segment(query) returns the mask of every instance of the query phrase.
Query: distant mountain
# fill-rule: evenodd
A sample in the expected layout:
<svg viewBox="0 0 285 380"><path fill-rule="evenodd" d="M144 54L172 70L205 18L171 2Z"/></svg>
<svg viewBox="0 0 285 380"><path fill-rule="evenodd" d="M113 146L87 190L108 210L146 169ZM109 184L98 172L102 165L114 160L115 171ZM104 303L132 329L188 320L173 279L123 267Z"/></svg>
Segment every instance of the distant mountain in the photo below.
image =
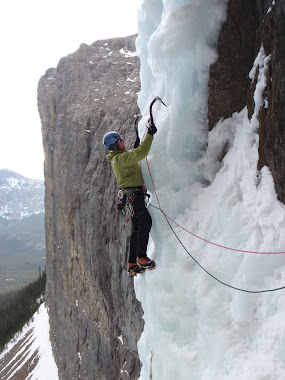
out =
<svg viewBox="0 0 285 380"><path fill-rule="evenodd" d="M40 180L35 180L27 178L10 170L4 169L0 171L0 217L10 220L18 220L35 214L44 213L44 182Z"/></svg>
<svg viewBox="0 0 285 380"><path fill-rule="evenodd" d="M6 169L0 171L0 289L15 286L26 284L34 280L38 275L39 267L45 268L45 238L44 215L44 181L30 179L12 171Z"/></svg>

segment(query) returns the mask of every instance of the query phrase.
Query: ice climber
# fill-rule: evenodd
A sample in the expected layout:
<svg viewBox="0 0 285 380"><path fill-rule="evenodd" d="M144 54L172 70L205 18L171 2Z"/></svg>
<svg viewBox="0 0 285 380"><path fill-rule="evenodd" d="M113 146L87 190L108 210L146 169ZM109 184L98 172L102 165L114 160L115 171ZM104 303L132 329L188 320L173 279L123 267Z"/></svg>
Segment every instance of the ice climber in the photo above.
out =
<svg viewBox="0 0 285 380"><path fill-rule="evenodd" d="M145 196L146 196L139 164L137 163L145 158L151 147L154 133L158 132L154 123L148 126L148 131L140 146L139 136L137 138L134 147L131 151L126 151L125 142L117 132L112 131L105 134L103 138L104 147L108 149L109 153L106 157L111 163L118 185L120 189L119 194L121 194L122 207L128 207L131 211L132 229L130 243L130 248L128 266L129 264L128 272L131 277L143 272L147 269L153 269L155 266L155 262L149 259L146 254L149 237L149 233L152 225L152 220L145 204Z"/></svg>

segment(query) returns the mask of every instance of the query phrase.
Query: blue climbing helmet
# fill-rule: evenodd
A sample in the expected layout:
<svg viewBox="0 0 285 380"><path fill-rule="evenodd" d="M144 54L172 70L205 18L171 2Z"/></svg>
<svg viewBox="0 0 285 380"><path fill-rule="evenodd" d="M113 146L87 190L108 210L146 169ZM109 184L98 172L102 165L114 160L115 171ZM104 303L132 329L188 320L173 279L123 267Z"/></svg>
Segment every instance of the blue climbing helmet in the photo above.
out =
<svg viewBox="0 0 285 380"><path fill-rule="evenodd" d="M122 139L121 138L120 135L116 132L115 131L111 131L111 132L106 133L103 138L103 143L104 147L108 149L108 150L112 150L116 148L117 144L118 141Z"/></svg>

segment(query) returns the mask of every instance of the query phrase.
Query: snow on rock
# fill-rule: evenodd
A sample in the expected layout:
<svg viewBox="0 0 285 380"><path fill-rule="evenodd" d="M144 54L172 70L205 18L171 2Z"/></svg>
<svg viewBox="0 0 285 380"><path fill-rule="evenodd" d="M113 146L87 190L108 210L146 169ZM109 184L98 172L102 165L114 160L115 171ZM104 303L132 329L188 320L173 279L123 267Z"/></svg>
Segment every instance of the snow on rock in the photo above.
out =
<svg viewBox="0 0 285 380"><path fill-rule="evenodd" d="M170 229L162 213L151 207L149 209L153 219L148 255L156 260L157 268L135 279L136 294L143 306L145 327L138 345L140 358L143 363L140 380L151 378L168 380L245 379L285 379L284 349L285 345L285 291L251 294L234 290L214 280L191 259L190 254L210 273L227 284L247 290L268 290L285 286L285 254L256 254L233 251L209 244L207 241L239 250L272 253L285 251L285 206L277 200L272 177L268 167L257 172L258 150L258 116L266 86L266 71L270 56L266 57L262 46L249 75L252 80L258 75L254 97L255 109L250 121L246 108L219 122L209 134L207 127L207 89L209 66L216 60L216 40L221 24L225 17L226 1L213 0L156 2L144 0L139 15L139 32L137 50L141 60L141 91L139 95L139 104L143 117L139 125L140 135L144 133L150 101L156 96L160 96L168 107L155 103L154 118L158 129L148 159L161 207L166 214L186 229L205 240L199 239L170 222L179 238L189 253L184 249ZM148 188L152 193L152 205L158 206L147 167L143 164L142 169Z"/></svg>
<svg viewBox="0 0 285 380"><path fill-rule="evenodd" d="M53 357L51 345L49 338L49 323L47 310L44 304L42 304L31 320L15 338L7 346L0 354L0 378L7 380L19 379L40 380L58 380L58 371Z"/></svg>
<svg viewBox="0 0 285 380"><path fill-rule="evenodd" d="M137 53L135 52L128 51L127 53L122 47L119 52L127 58L129 57L133 57L137 56Z"/></svg>

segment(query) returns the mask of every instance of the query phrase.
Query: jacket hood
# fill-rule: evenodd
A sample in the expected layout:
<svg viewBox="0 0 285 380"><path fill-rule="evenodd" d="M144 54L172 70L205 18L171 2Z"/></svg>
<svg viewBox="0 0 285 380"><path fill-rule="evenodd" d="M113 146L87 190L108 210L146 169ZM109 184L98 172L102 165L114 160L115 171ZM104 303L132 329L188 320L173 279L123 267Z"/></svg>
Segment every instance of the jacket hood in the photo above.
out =
<svg viewBox="0 0 285 380"><path fill-rule="evenodd" d="M113 150L108 152L110 153L107 155L106 156L106 157L110 162L114 156L120 153L126 152L126 150Z"/></svg>

